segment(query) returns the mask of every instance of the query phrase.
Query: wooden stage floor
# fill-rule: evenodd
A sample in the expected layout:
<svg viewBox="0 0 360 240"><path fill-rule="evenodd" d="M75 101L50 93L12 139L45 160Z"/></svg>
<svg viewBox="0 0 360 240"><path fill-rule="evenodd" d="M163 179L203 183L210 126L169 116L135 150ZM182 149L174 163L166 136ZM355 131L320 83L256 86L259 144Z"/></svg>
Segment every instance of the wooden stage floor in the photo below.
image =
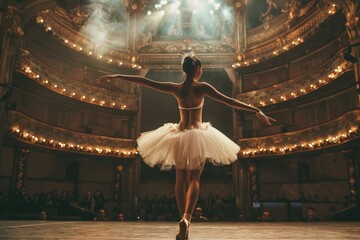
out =
<svg viewBox="0 0 360 240"><path fill-rule="evenodd" d="M9 239L22 239L57 240L64 239L105 240L117 239L121 240L170 239L174 239L177 232L177 222L73 222L51 221L0 221L0 239L4 240ZM295 240L318 239L324 240L329 239L337 240L342 239L360 239L360 222L322 222L314 223L292 222L255 223L253 222L240 222L222 223L210 222L208 223L192 223L190 230L190 240L255 239L284 239Z"/></svg>

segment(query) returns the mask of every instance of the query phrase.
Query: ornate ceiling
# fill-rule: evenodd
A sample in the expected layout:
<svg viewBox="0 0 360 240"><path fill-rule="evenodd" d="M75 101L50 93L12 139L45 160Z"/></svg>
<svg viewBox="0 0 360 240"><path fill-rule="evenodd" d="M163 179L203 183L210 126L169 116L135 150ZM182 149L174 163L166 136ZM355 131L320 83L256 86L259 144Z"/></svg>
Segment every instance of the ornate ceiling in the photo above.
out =
<svg viewBox="0 0 360 240"><path fill-rule="evenodd" d="M217 56L218 66L230 66L242 58L247 48L247 37L251 41L258 36L265 42L279 34L284 34L299 19L314 8L318 1L314 0L219 0L155 0L56 0L56 7L50 8L38 15L37 21L53 32L66 44L70 44L91 55L96 54L101 59L106 54L113 55L106 61L112 61L112 58L117 59L119 63L131 66L136 68L152 64L159 65L178 65L178 57L171 57L169 61L169 54L177 56L186 51L194 51L198 54L203 54L203 59L214 65L213 57ZM148 60L150 55L153 60Z"/></svg>
<svg viewBox="0 0 360 240"><path fill-rule="evenodd" d="M306 40L304 36L314 35L316 27L337 11L337 7L330 1L324 0L173 0L38 0L36 1L16 1L20 9L24 10L25 20L30 19L35 15L37 23L68 47L108 63L130 67L137 69L146 68L178 68L181 54L188 51L193 51L200 56L205 66L216 68L240 67L249 63L256 64L263 60L288 50Z"/></svg>

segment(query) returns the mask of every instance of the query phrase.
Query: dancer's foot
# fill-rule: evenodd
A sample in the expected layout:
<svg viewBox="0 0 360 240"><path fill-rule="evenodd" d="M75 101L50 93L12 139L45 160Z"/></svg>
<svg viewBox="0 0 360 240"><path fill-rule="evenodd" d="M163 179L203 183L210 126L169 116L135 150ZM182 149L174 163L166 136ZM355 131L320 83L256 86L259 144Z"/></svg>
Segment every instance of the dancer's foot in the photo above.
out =
<svg viewBox="0 0 360 240"><path fill-rule="evenodd" d="M176 240L183 240L188 239L188 233L190 222L186 219L184 218L183 217L179 223L179 232L176 236Z"/></svg>

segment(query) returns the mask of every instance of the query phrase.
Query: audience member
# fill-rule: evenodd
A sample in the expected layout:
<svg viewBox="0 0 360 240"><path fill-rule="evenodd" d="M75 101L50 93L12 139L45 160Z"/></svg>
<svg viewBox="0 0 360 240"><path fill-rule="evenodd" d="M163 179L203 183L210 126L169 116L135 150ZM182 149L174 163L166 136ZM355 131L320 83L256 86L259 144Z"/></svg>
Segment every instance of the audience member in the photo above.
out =
<svg viewBox="0 0 360 240"><path fill-rule="evenodd" d="M108 217L107 217L104 209L100 209L98 212L98 216L93 219L95 221L108 221Z"/></svg>
<svg viewBox="0 0 360 240"><path fill-rule="evenodd" d="M94 211L97 212L102 209L104 208L105 201L104 200L103 193L101 191L97 191L94 195Z"/></svg>
<svg viewBox="0 0 360 240"><path fill-rule="evenodd" d="M266 210L264 212L263 210L262 216L259 217L258 220L264 222L270 222L275 220L271 217L270 211Z"/></svg>
<svg viewBox="0 0 360 240"><path fill-rule="evenodd" d="M203 211L201 207L197 207L195 210L194 215L192 219L193 222L205 222L209 220L204 216L202 215L203 213Z"/></svg>
<svg viewBox="0 0 360 240"><path fill-rule="evenodd" d="M125 221L124 214L120 212L120 213L117 214L117 216L116 220L119 221Z"/></svg>
<svg viewBox="0 0 360 240"><path fill-rule="evenodd" d="M306 216L304 220L309 222L312 221L320 221L320 220L316 215L316 211L314 207L309 207L306 212Z"/></svg>
<svg viewBox="0 0 360 240"><path fill-rule="evenodd" d="M84 202L84 207L89 210L92 211L94 211L95 207L95 200L93 196L92 197L92 192L89 190L88 189Z"/></svg>
<svg viewBox="0 0 360 240"><path fill-rule="evenodd" d="M47 220L47 212L45 211L41 211L40 215L40 219L43 221Z"/></svg>

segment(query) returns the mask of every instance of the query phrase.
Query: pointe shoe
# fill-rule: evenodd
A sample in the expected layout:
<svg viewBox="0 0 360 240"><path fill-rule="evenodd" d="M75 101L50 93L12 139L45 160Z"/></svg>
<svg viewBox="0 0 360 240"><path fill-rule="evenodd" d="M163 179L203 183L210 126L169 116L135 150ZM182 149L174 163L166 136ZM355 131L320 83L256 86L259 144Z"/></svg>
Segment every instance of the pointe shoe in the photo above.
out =
<svg viewBox="0 0 360 240"><path fill-rule="evenodd" d="M190 223L187 219L183 218L179 223L179 232L176 236L176 240L183 240L188 239L188 232Z"/></svg>

